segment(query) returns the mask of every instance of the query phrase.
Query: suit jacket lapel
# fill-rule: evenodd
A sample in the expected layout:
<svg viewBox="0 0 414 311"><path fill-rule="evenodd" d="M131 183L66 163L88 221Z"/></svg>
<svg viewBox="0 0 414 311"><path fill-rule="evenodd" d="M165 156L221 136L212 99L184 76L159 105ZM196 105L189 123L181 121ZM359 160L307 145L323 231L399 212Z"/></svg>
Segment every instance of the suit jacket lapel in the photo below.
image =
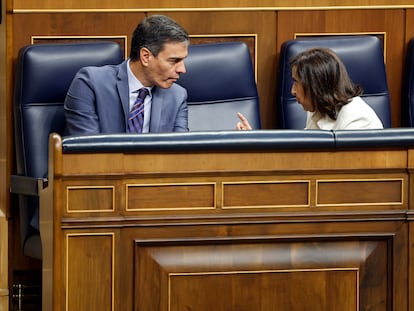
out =
<svg viewBox="0 0 414 311"><path fill-rule="evenodd" d="M157 92L157 87L154 87L152 91L151 115L150 126L150 132L160 132L161 118L162 108L164 100L163 97L164 92Z"/></svg>
<svg viewBox="0 0 414 311"><path fill-rule="evenodd" d="M124 113L125 119L125 127L127 123L127 119L129 111L129 88L127 70L127 61L124 61L119 67L118 75L117 88L118 93Z"/></svg>

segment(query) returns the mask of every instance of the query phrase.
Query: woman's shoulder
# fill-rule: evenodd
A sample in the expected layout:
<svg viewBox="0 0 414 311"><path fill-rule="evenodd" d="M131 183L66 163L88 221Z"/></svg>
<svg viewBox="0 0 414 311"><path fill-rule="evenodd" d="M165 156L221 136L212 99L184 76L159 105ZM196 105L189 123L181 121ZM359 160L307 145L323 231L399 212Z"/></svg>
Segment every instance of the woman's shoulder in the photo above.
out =
<svg viewBox="0 0 414 311"><path fill-rule="evenodd" d="M370 111L374 112L373 108L361 97L360 96L356 96L356 97L351 98L348 104L344 105L341 110L346 111L363 111L365 112Z"/></svg>
<svg viewBox="0 0 414 311"><path fill-rule="evenodd" d="M368 105L362 98L358 96L351 99L351 100L347 105L343 106L341 110L338 115L337 122L337 129L341 129L376 128L381 128L383 127L381 122L373 108Z"/></svg>

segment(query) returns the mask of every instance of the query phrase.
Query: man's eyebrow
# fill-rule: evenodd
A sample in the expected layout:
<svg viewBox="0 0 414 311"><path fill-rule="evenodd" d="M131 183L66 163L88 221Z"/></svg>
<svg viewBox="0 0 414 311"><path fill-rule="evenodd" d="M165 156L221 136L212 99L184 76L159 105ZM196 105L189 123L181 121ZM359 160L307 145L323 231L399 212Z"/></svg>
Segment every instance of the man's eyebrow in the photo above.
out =
<svg viewBox="0 0 414 311"><path fill-rule="evenodd" d="M186 57L169 57L168 60L176 61L180 61L184 59Z"/></svg>

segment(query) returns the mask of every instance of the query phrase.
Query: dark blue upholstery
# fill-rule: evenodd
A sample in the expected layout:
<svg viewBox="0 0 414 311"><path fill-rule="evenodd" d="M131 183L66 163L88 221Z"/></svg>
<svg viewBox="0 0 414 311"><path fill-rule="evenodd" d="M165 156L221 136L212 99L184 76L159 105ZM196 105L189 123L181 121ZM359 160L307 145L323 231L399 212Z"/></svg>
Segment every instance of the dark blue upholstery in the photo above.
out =
<svg viewBox="0 0 414 311"><path fill-rule="evenodd" d="M343 36L315 37L292 40L284 42L281 48L278 73L278 82L276 99L277 124L279 128L292 129L304 129L306 122L306 114L301 105L297 103L295 97L291 95L292 80L291 77L291 69L289 62L292 57L305 50L312 47L325 47L330 48L337 53L344 63L353 82L361 85L364 91L361 97L374 109L381 120L385 128L391 127L391 122L390 101L385 68L383 50L381 42L376 36Z"/></svg>
<svg viewBox="0 0 414 311"><path fill-rule="evenodd" d="M402 126L414 127L414 37L408 43L406 51L405 60L404 72L402 85L401 102L402 103L401 110L401 122Z"/></svg>
<svg viewBox="0 0 414 311"><path fill-rule="evenodd" d="M181 76L178 83L187 89L188 93L189 117L189 131L212 130L226 130L235 129L236 124L239 120L235 114L239 111L246 116L254 129L261 129L259 100L251 57L247 45L242 42L225 42L221 43L214 43L194 45L190 45L188 57L185 61L187 73Z"/></svg>
<svg viewBox="0 0 414 311"><path fill-rule="evenodd" d="M399 148L401 147L405 148L414 146L414 129L410 128L386 128L388 129L366 130L343 130L334 132L336 148L339 149L350 149L385 148Z"/></svg>
<svg viewBox="0 0 414 311"><path fill-rule="evenodd" d="M225 151L270 151L274 150L289 151L295 150L299 152L303 150L328 150L334 152L348 149L359 150L375 150L414 147L414 128L388 128L377 130L352 130L332 131L287 129L279 130L225 131L202 131L183 133L149 133L141 135L125 135L119 134L63 137L62 142L63 153L89 153L112 152L128 153L153 152L177 152L181 153L194 152Z"/></svg>
<svg viewBox="0 0 414 311"><path fill-rule="evenodd" d="M116 64L123 61L123 53L121 47L115 42L92 42L87 43L61 44L42 44L23 47L19 52L17 60L14 94L14 115L17 175L11 177L11 191L19 194L20 215L23 251L27 255L41 257L38 227L38 200L36 196L42 185L41 180L46 181L48 161L48 137L50 132L63 133L64 117L63 103L70 84L75 74L81 67L90 65ZM35 239L37 242L28 242Z"/></svg>
<svg viewBox="0 0 414 311"><path fill-rule="evenodd" d="M312 149L317 150L331 148L335 148L334 133L330 131L308 130L263 130L241 131L232 130L230 131L200 131L184 133L175 132L173 133L160 133L154 134L150 133L142 135L107 135L64 137L62 144L64 153L107 152L137 152L149 151L170 152L204 151L254 150L299 150Z"/></svg>

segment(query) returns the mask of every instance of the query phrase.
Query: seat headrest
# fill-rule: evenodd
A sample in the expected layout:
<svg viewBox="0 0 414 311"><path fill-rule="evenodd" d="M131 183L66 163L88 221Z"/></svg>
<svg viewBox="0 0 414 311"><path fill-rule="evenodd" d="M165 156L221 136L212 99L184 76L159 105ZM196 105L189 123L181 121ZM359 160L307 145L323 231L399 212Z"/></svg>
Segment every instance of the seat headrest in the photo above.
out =
<svg viewBox="0 0 414 311"><path fill-rule="evenodd" d="M177 83L186 88L188 95L188 107L189 127L190 131L211 130L227 130L234 129L238 120L237 112L243 113L249 120L253 128L257 129L261 128L259 100L255 78L255 74L249 49L245 42L223 42L217 43L189 45L188 56L185 60L186 73L181 76Z"/></svg>
<svg viewBox="0 0 414 311"><path fill-rule="evenodd" d="M23 104L27 102L63 102L70 84L77 71L82 67L87 66L97 66L105 64L117 64L123 61L122 51L118 43L112 42L91 42L89 43L42 44L31 45L24 47L19 51L17 67L16 84L16 91L22 94L17 93L21 99Z"/></svg>
<svg viewBox="0 0 414 311"><path fill-rule="evenodd" d="M188 102L204 102L214 100L219 100L223 101L231 99L240 98L257 97L257 91L255 83L255 76L248 46L242 42L224 42L220 43L214 43L190 45L188 51L188 57L185 59L186 73L176 82L188 90Z"/></svg>

